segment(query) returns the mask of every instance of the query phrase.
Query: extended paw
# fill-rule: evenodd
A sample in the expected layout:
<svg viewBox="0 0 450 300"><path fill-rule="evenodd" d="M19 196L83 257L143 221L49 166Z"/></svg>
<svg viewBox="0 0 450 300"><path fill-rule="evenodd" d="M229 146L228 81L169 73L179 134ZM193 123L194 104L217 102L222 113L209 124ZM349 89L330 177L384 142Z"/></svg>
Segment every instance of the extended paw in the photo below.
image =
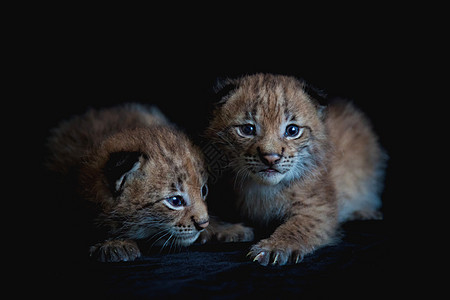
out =
<svg viewBox="0 0 450 300"><path fill-rule="evenodd" d="M284 247L282 243L277 243L268 239L260 241L258 244L253 245L248 255L253 260L264 266L270 265L278 265L295 264L301 262L303 259L303 252L299 249L294 249L286 245Z"/></svg>
<svg viewBox="0 0 450 300"><path fill-rule="evenodd" d="M245 242L252 241L254 238L253 228L247 227L239 223L240 224L231 224L227 226L222 228L221 230L216 233L216 239L221 242Z"/></svg>
<svg viewBox="0 0 450 300"><path fill-rule="evenodd" d="M90 256L102 262L113 262L128 261L132 261L141 256L140 250L135 242L131 240L109 240L102 243L98 243L90 248Z"/></svg>
<svg viewBox="0 0 450 300"><path fill-rule="evenodd" d="M203 244L214 239L220 242L244 242L253 241L254 237L253 229L249 227L243 225L239 223L237 224L228 223L224 222L220 222L210 227L214 228L207 228L203 231L201 233L198 239L199 242Z"/></svg>
<svg viewBox="0 0 450 300"><path fill-rule="evenodd" d="M197 240L199 242L202 244L204 244L210 241L211 241L214 236L213 232L207 228L207 229L202 231L199 236Z"/></svg>

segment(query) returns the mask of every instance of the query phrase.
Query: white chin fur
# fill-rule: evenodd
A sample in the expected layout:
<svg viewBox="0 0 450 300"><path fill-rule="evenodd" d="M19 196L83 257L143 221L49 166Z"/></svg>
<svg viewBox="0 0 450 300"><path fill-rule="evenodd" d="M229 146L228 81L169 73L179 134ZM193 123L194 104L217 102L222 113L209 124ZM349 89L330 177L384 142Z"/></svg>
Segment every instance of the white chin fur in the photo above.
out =
<svg viewBox="0 0 450 300"><path fill-rule="evenodd" d="M162 246L166 244L166 243L171 244L187 247L194 243L198 238L201 232L197 232L196 234L190 235L183 234L181 235L174 234L169 240L169 242L167 242L167 238L164 238L160 239L152 244L155 246Z"/></svg>
<svg viewBox="0 0 450 300"><path fill-rule="evenodd" d="M196 241L200 234L200 232L199 232L191 237L186 238L184 237L178 237L177 240L177 244L183 246L188 246L192 244Z"/></svg>
<svg viewBox="0 0 450 300"><path fill-rule="evenodd" d="M251 174L254 179L259 183L265 185L275 185L282 181L283 177L284 179L284 174L278 173L279 172L273 173L257 172L259 173L253 173Z"/></svg>

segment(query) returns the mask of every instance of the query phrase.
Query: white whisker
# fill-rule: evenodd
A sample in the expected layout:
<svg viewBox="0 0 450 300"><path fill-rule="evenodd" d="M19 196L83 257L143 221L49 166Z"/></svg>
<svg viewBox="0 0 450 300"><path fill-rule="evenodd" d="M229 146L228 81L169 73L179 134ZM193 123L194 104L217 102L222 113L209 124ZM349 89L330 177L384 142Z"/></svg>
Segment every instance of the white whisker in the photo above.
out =
<svg viewBox="0 0 450 300"><path fill-rule="evenodd" d="M170 233L170 229L165 229L161 231L152 236L152 238L159 234L162 234L159 238L154 241L150 247L150 249L160 240L164 237L168 235L168 234L172 234Z"/></svg>
<svg viewBox="0 0 450 300"><path fill-rule="evenodd" d="M164 244L162 246L160 252L163 250L166 245L174 235L173 234L172 232L171 234Z"/></svg>

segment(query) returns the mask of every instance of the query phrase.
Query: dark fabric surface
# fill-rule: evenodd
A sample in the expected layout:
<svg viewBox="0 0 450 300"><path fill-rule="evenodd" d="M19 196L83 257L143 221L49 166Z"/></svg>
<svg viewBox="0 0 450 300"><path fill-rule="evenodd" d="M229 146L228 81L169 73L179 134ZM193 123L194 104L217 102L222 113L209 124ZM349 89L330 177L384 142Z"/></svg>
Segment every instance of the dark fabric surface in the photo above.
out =
<svg viewBox="0 0 450 300"><path fill-rule="evenodd" d="M185 297L226 299L231 298L245 298L258 296L274 298L298 298L302 296L318 297L336 295L343 295L350 297L386 295L392 279L390 275L393 266L388 264L391 254L390 241L388 237L386 221L354 221L343 225L343 237L340 243L317 250L314 254L305 257L301 264L279 267L263 267L245 257L252 243L241 243L194 245L189 248L181 250L166 250L162 252L154 248L137 261L120 263L100 263L92 261L62 262L58 267L56 280L61 287L59 296L64 297L69 292L79 297L102 296L113 298L170 298Z"/></svg>

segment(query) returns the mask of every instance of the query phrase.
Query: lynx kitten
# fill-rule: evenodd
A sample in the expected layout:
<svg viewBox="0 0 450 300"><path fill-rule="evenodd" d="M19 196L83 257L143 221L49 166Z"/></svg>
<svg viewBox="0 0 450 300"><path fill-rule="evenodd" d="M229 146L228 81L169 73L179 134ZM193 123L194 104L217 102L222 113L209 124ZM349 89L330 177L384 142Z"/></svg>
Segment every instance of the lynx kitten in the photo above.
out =
<svg viewBox="0 0 450 300"><path fill-rule="evenodd" d="M281 265L300 262L304 255L311 253L318 248L334 241L340 223L354 219L381 219L380 209L381 204L380 195L386 157L380 146L367 118L349 102L337 101L323 107L307 93L305 83L293 77L267 74L257 74L234 79L227 79L220 83L216 91L222 95L206 133L208 138L227 155L231 177L222 179L230 181L231 185L226 191L234 191L228 195L222 194L209 200L233 204L240 213L241 219L258 228L275 228L270 236L253 245L249 254L251 258L263 265Z"/></svg>
<svg viewBox="0 0 450 300"><path fill-rule="evenodd" d="M187 246L193 243L208 225L209 218L205 201L208 191L206 183L207 177L201 152L190 141L184 134L174 128L158 110L135 104L128 104L121 106L99 110L93 110L64 122L59 127L54 129L49 140L50 157L48 167L62 176L73 177L77 189L81 197L80 201L87 201L94 209L94 220L97 231L107 233L90 250L91 255L101 261L125 261L135 259L142 255L136 241L143 239L153 239L156 245ZM79 219L87 218L84 214Z"/></svg>

